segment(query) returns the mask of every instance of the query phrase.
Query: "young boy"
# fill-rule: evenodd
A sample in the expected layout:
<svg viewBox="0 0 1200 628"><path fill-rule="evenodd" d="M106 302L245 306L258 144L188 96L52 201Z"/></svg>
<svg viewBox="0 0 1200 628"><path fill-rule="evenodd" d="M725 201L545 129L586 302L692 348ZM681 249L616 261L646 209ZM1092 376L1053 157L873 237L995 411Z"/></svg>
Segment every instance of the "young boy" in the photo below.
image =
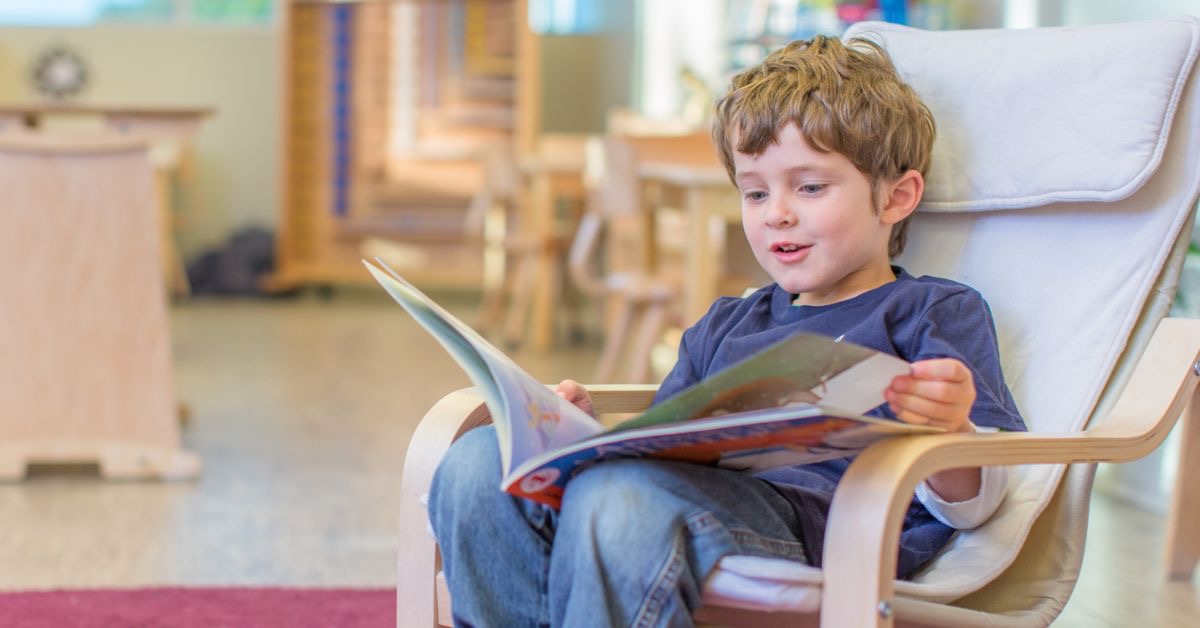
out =
<svg viewBox="0 0 1200 628"><path fill-rule="evenodd" d="M874 43L818 37L792 44L733 78L730 91L717 103L713 137L728 172L741 193L744 230L755 257L775 282L744 298L722 298L683 336L678 362L657 393L660 400L797 332L820 333L895 354L913 363L911 375L895 378L875 414L970 433L976 425L1013 430L1025 429L1001 373L993 323L985 302L975 290L949 280L913 276L889 263L904 248L907 220L921 200L934 134L933 116L900 79L886 54ZM615 460L592 466L571 481L559 512L499 492L499 462L494 432L487 428L470 431L451 448L434 478L430 507L458 624L500 626L691 626L691 613L699 607L705 579L724 555L741 554L782 557L820 566L825 523L834 488L850 461L831 461L750 475L704 466L649 460ZM1002 467L938 472L920 486L906 516L897 573L906 578L944 547L954 529L976 527L992 514L1003 496L1006 480ZM557 392L591 413L591 402L584 387L568 379Z"/></svg>

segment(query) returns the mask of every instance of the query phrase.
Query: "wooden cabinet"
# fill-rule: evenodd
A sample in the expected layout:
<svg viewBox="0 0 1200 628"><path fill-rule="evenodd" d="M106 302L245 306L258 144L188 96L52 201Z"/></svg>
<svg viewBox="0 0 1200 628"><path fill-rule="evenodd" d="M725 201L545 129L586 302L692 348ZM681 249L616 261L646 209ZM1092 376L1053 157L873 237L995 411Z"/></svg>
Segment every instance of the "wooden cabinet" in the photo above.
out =
<svg viewBox="0 0 1200 628"><path fill-rule="evenodd" d="M154 177L146 146L138 140L7 135L0 139L0 479L22 478L30 463L97 463L105 478L189 478L200 472L200 458L182 449L172 370Z"/></svg>

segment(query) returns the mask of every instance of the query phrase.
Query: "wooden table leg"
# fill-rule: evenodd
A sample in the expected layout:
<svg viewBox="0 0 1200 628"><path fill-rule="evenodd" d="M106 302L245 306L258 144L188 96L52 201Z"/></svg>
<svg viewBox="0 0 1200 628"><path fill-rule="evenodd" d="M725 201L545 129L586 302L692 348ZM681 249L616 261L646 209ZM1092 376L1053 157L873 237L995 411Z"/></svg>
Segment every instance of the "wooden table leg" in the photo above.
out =
<svg viewBox="0 0 1200 628"><path fill-rule="evenodd" d="M684 194L687 218L688 246L686 258L687 273L684 300L686 323L690 325L702 317L720 293L720 281L726 265L726 253L725 230L727 225L740 219L740 206L736 191L730 186L723 185L716 186L703 184L686 186Z"/></svg>
<svg viewBox="0 0 1200 628"><path fill-rule="evenodd" d="M1200 388L1196 389L1180 420L1181 426L1180 453L1171 508L1168 519L1166 546L1166 561L1168 578L1174 580L1190 580L1200 559Z"/></svg>
<svg viewBox="0 0 1200 628"><path fill-rule="evenodd" d="M176 239L175 228L175 214L172 201L172 173L164 168L155 168L155 187L158 212L165 284L170 295L176 297L190 297L190 282L188 278L185 264Z"/></svg>
<svg viewBox="0 0 1200 628"><path fill-rule="evenodd" d="M685 210L687 214L688 247L686 257L687 273L685 291L685 323L689 325L701 318L716 297L717 273L718 269L713 242L710 237L710 212L701 189L695 186L689 186L685 193Z"/></svg>
<svg viewBox="0 0 1200 628"><path fill-rule="evenodd" d="M548 244L553 235L554 215L554 193L551 174L542 171L531 178L530 229L535 235L537 241L543 244L537 255L529 329L531 345L536 351L546 351L552 346L554 327L554 286L556 269L554 253Z"/></svg>

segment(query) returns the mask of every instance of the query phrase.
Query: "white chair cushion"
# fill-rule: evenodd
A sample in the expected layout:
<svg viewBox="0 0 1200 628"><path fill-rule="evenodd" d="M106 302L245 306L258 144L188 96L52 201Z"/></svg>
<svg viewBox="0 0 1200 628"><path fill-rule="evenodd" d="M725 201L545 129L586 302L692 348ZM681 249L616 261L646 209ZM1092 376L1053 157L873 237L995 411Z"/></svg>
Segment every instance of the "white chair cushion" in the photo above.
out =
<svg viewBox="0 0 1200 628"><path fill-rule="evenodd" d="M857 24L845 34L886 40L886 48L895 56L898 68L934 113L938 134L922 210L927 211L972 211L1039 206L1058 201L1111 201L1127 197L1145 182L1159 165L1182 90L1196 54L1194 22L1184 19L1072 28L1024 30L980 30L931 33L889 24Z"/></svg>

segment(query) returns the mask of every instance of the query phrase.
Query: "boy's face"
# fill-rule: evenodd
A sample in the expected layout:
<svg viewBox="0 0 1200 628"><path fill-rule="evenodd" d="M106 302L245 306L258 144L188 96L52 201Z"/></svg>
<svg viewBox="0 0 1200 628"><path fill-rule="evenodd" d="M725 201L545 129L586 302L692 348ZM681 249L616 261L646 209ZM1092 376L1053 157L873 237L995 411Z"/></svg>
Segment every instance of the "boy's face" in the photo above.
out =
<svg viewBox="0 0 1200 628"><path fill-rule="evenodd" d="M734 151L735 180L742 196L742 220L747 239L760 265L782 288L800 296L799 303L806 305L824 305L851 298L895 279L887 253L891 225L875 212L871 182L843 155L835 152L821 153L810 147L794 124L788 124L778 133L778 141L756 156Z"/></svg>

